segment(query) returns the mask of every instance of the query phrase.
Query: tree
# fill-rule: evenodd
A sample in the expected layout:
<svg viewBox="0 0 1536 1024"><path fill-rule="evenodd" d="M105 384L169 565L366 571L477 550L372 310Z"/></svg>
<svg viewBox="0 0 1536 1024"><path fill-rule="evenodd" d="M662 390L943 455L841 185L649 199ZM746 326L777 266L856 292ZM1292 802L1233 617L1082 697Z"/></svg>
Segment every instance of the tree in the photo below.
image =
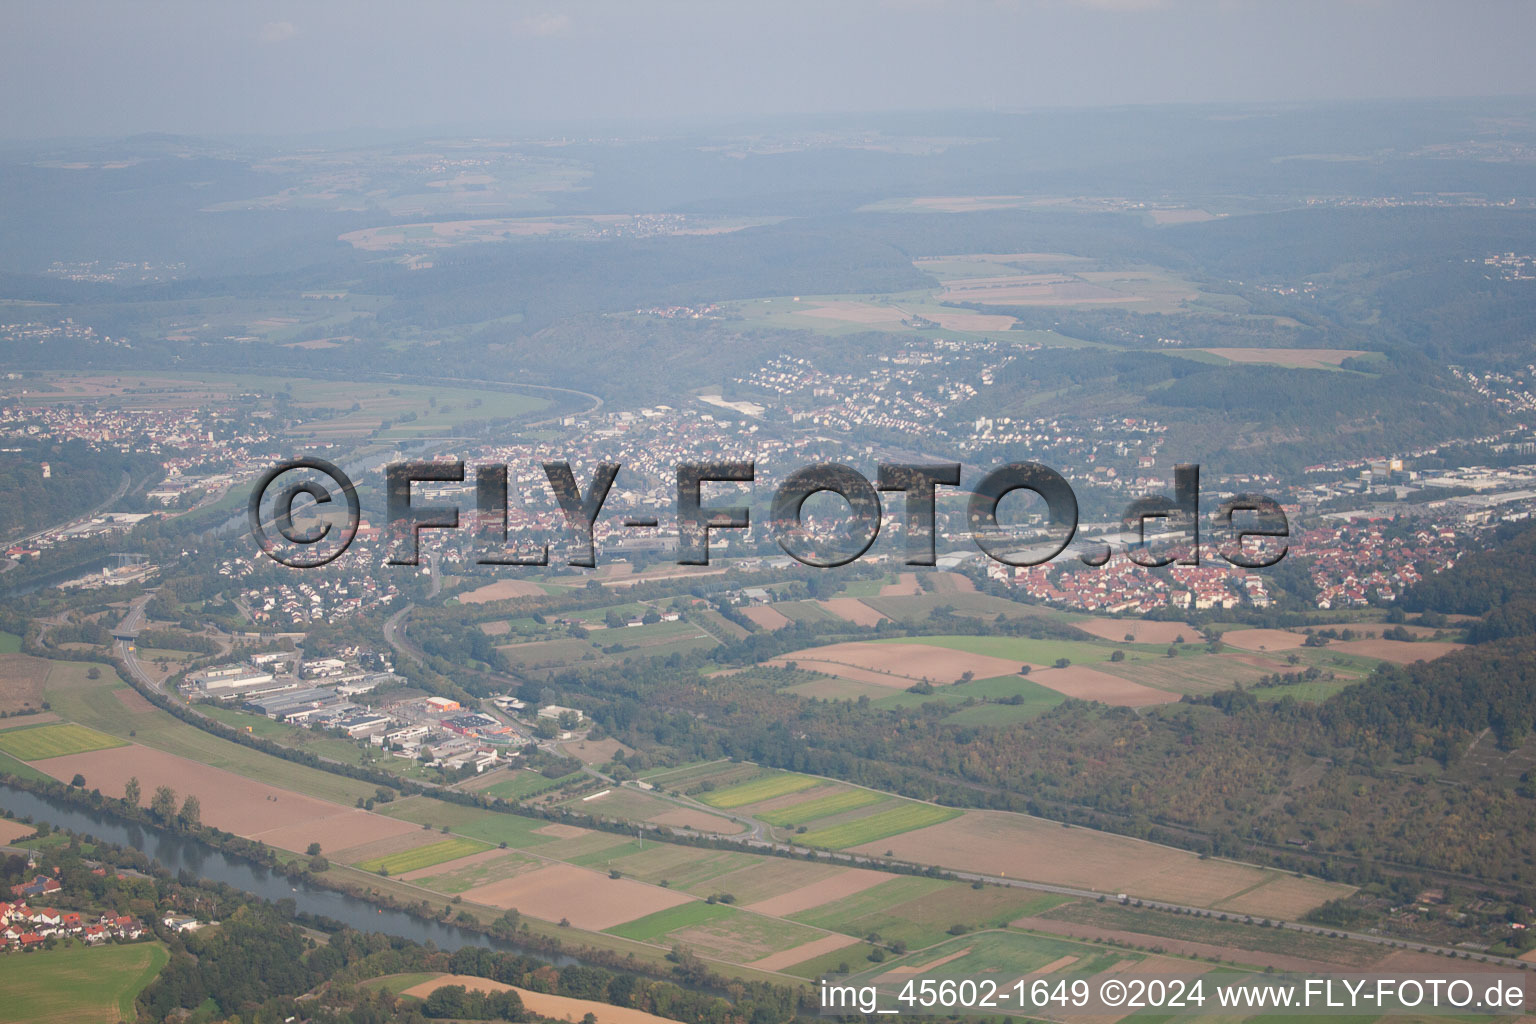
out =
<svg viewBox="0 0 1536 1024"><path fill-rule="evenodd" d="M77 788L84 788L86 784L85 777L81 773L76 773L71 780L70 785Z"/></svg>
<svg viewBox="0 0 1536 1024"><path fill-rule="evenodd" d="M87 669L87 678L94 681L100 679L101 676L100 667L93 665Z"/></svg>
<svg viewBox="0 0 1536 1024"><path fill-rule="evenodd" d="M197 796L189 794L183 803L180 813L180 821L183 826L190 827L200 826L200 802Z"/></svg>
<svg viewBox="0 0 1536 1024"><path fill-rule="evenodd" d="M306 854L312 857L320 854L322 849L320 842L311 842L306 849Z"/></svg>
<svg viewBox="0 0 1536 1024"><path fill-rule="evenodd" d="M1070 659L1064 657L1056 659L1055 667L1059 669L1064 669L1070 666Z"/></svg>
<svg viewBox="0 0 1536 1024"><path fill-rule="evenodd" d="M176 803L176 794L171 787L163 785L157 788L150 802L150 812L159 821L164 824L169 824L174 820L177 812Z"/></svg>
<svg viewBox="0 0 1536 1024"><path fill-rule="evenodd" d="M1125 659L1125 651L1116 649L1112 652L1110 658L1110 662L1123 662Z"/></svg>
<svg viewBox="0 0 1536 1024"><path fill-rule="evenodd" d="M124 800L131 805L136 807L140 805L142 795L139 781L136 776L131 778L125 783Z"/></svg>

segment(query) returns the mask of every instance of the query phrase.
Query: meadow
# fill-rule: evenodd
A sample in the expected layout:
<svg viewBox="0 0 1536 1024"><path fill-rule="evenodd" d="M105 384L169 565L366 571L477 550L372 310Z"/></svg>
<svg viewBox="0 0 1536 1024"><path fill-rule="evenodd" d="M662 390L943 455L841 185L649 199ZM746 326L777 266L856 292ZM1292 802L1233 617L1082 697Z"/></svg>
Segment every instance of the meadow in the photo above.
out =
<svg viewBox="0 0 1536 1024"><path fill-rule="evenodd" d="M167 949L156 941L88 948L78 945L0 957L0 1024L110 1024L135 1018L134 1000L169 960Z"/></svg>
<svg viewBox="0 0 1536 1024"><path fill-rule="evenodd" d="M44 725L0 732L0 750L24 761L34 761L127 745L125 741L77 724L67 723Z"/></svg>
<svg viewBox="0 0 1536 1024"><path fill-rule="evenodd" d="M812 830L798 837L798 841L805 845L838 850L886 838L944 822L960 815L960 810L913 802L824 828Z"/></svg>
<svg viewBox="0 0 1536 1024"><path fill-rule="evenodd" d="M768 776L721 790L700 794L698 800L716 808L729 809L789 794L821 784L821 780L808 776L781 773Z"/></svg>

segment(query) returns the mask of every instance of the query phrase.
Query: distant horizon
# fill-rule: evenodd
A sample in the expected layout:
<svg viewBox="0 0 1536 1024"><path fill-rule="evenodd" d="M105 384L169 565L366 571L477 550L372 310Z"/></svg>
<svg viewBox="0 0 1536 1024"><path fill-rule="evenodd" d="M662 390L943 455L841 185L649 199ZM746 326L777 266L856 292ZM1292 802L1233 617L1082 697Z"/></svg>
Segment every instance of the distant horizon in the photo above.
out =
<svg viewBox="0 0 1536 1024"><path fill-rule="evenodd" d="M360 125L300 131L187 131L150 127L134 131L30 136L0 136L0 147L17 148L40 145L121 143L141 139L160 138L207 142L258 142L294 144L358 136L357 145L382 144L392 141L417 141L430 137L458 139L506 136L540 141L554 134L588 137L601 135L630 140L659 132L668 136L727 134L730 127L767 127L782 121L787 128L798 123L846 121L859 118L882 119L942 117L946 116L1018 118L1066 113L1164 112L1232 109L1275 112L1446 104L1462 107L1502 103L1531 103L1536 118L1536 91L1480 95L1367 96L1340 99L1159 101L1102 103L1009 108L955 107L765 112L751 115L662 115L634 118L591 117L516 123L425 123L396 126Z"/></svg>
<svg viewBox="0 0 1536 1024"><path fill-rule="evenodd" d="M332 0L290 7L280 2L236 7L173 0L125 6L65 0L51 5L13 5L0 45L0 83L11 100L0 114L0 139L15 142L111 138L153 132L203 137L306 137L354 132L502 131L505 125L601 125L969 111L998 113L1203 104L1302 104L1536 96L1536 14L1525 0L1497 0L1471 5L1441 0L1034 0L853 0L831 7L790 0L769 10L671 0L642 4L597 0L576 4L462 2L428 5Z"/></svg>

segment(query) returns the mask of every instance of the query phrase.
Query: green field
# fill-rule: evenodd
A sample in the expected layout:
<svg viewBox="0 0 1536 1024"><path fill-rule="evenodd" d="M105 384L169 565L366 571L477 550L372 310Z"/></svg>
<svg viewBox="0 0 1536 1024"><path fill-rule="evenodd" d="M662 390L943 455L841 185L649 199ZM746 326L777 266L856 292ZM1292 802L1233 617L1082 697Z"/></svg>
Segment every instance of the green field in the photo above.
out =
<svg viewBox="0 0 1536 1024"><path fill-rule="evenodd" d="M507 778L481 790L488 795L514 801L537 792L541 792L576 781L584 776L583 772L577 771L555 779L551 779L536 771L516 770Z"/></svg>
<svg viewBox="0 0 1536 1024"><path fill-rule="evenodd" d="M669 887L691 892L696 887L704 888L714 879L742 868L760 864L760 859L748 854L729 851L709 851L696 848L657 843L617 860L614 864L627 876L654 884L667 883Z"/></svg>
<svg viewBox="0 0 1536 1024"><path fill-rule="evenodd" d="M369 979L359 983L357 987L361 989L376 989L397 995L406 989L431 980L441 975L437 972L416 972L391 975Z"/></svg>
<svg viewBox="0 0 1536 1024"><path fill-rule="evenodd" d="M22 761L16 759L0 751L0 773L6 773L14 775L20 778L36 781L54 781L51 776L34 768Z"/></svg>
<svg viewBox="0 0 1536 1024"><path fill-rule="evenodd" d="M552 836L538 834L535 830L547 826L548 822L538 819L443 802L423 796L410 796L376 807L376 812L410 822L438 827L446 825L455 832L491 844L505 842L512 848L526 848L553 842Z"/></svg>
<svg viewBox="0 0 1536 1024"><path fill-rule="evenodd" d="M886 941L901 940L916 950L944 940L949 928L958 924L974 929L1000 927L1022 916L1044 912L1071 898L1014 888L990 886L977 890L966 884L915 877L901 877L835 902L793 915L793 920L855 936L877 933Z"/></svg>
<svg viewBox="0 0 1536 1024"><path fill-rule="evenodd" d="M961 814L961 810L917 803L908 804L803 834L798 841L805 845L839 850L944 822Z"/></svg>
<svg viewBox="0 0 1536 1024"><path fill-rule="evenodd" d="M852 789L816 798L794 806L775 811L764 812L755 816L760 820L776 826L795 826L829 816L856 809L888 799L884 794L862 789Z"/></svg>
<svg viewBox="0 0 1536 1024"><path fill-rule="evenodd" d="M697 796L700 801L717 808L729 809L785 795L822 784L822 780L807 776L784 773L769 776Z"/></svg>
<svg viewBox="0 0 1536 1024"><path fill-rule="evenodd" d="M135 1019L134 1000L170 959L165 947L152 941L125 945L111 945L89 948L77 945L23 954L0 955L0 1024L115 1024L119 1021Z"/></svg>
<svg viewBox="0 0 1536 1024"><path fill-rule="evenodd" d="M1143 960L1146 955L1123 949L1110 949L1084 942L1011 932L987 932L971 936L962 936L902 958L884 963L865 973L876 974L888 972L895 966L916 966L964 951L962 955L945 963L945 977L981 977L991 975L1005 979L1013 979L1028 974L1064 957L1077 958L1062 975L1067 976L1082 976L1104 971L1121 962Z"/></svg>
<svg viewBox="0 0 1536 1024"><path fill-rule="evenodd" d="M9 653L18 653L21 647L22 637L16 634L0 631L0 654Z"/></svg>
<svg viewBox="0 0 1536 1024"><path fill-rule="evenodd" d="M128 745L124 741L78 724L65 723L45 725L0 733L0 750L24 761L32 761Z"/></svg>
<svg viewBox="0 0 1536 1024"><path fill-rule="evenodd" d="M1062 703L1065 696L1019 675L1009 675L960 683L938 688L931 694L923 695L903 691L872 700L872 706L882 709L898 709L915 707L937 701L957 708L945 721L973 725L1004 724L1030 720ZM969 707L961 707L962 702L972 698L982 701Z"/></svg>
<svg viewBox="0 0 1536 1024"><path fill-rule="evenodd" d="M488 844L467 838L455 837L443 841L364 861L357 865L360 869L375 872L382 869L392 876L456 859L492 848Z"/></svg>
<svg viewBox="0 0 1536 1024"><path fill-rule="evenodd" d="M687 903L661 911L606 929L608 933L639 941L649 941L676 930L714 921L738 913L726 904L710 904L701 900Z"/></svg>

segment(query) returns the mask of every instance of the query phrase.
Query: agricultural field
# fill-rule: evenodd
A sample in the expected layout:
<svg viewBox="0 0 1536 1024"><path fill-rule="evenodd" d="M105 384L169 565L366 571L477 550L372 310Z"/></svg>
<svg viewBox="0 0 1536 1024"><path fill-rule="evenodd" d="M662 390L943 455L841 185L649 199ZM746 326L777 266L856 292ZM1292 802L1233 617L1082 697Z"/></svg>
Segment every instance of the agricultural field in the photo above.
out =
<svg viewBox="0 0 1536 1024"><path fill-rule="evenodd" d="M699 795L698 800L711 806L722 809L731 809L781 796L822 784L821 780L813 777L786 773L776 773L762 778Z"/></svg>
<svg viewBox="0 0 1536 1024"><path fill-rule="evenodd" d="M55 712L65 719L123 739L134 733L132 742L214 768L224 769L259 783L350 806L359 798L375 796L374 785L278 758L207 733L154 707L107 670L96 681L89 678L90 665L86 663L52 661L45 690ZM128 775L113 770L109 775L122 782Z"/></svg>
<svg viewBox="0 0 1536 1024"><path fill-rule="evenodd" d="M711 892L722 890L713 881L738 870L760 864L761 859L748 854L731 851L711 851L667 844L656 843L618 859L612 862L625 876L706 896Z"/></svg>
<svg viewBox="0 0 1536 1024"><path fill-rule="evenodd" d="M957 924L973 930L1000 927L1025 914L1041 913L1064 902L1068 897L1011 888L990 886L977 890L966 884L909 876L899 876L846 898L791 915L794 920L854 936L879 934L884 941L902 941L917 950L944 940L950 928Z"/></svg>
<svg viewBox="0 0 1536 1024"><path fill-rule="evenodd" d="M505 842L513 849L527 849L556 841L556 833L539 831L552 826L540 819L447 803L420 796L410 796L376 807L376 813L416 824L437 827L445 825L455 832L490 844Z"/></svg>
<svg viewBox="0 0 1536 1024"><path fill-rule="evenodd" d="M913 802L909 802L901 806L810 831L798 837L798 841L804 845L836 850L841 850L935 825L961 815L960 810Z"/></svg>
<svg viewBox="0 0 1536 1024"><path fill-rule="evenodd" d="M478 790L492 796L511 801L515 801L530 795L573 783L586 777L584 772L576 771L555 779L551 779L536 771L517 769L509 772L502 773L505 777Z"/></svg>
<svg viewBox="0 0 1536 1024"><path fill-rule="evenodd" d="M125 741L77 724L65 723L44 725L0 732L0 750L24 761L34 761L113 748L127 745Z"/></svg>
<svg viewBox="0 0 1536 1024"><path fill-rule="evenodd" d="M602 796L577 797L565 802L565 808L585 813L621 820L648 822L681 827L686 826L702 831L734 835L744 830L742 824L688 807L684 807L632 788L615 787Z"/></svg>
<svg viewBox="0 0 1536 1024"><path fill-rule="evenodd" d="M732 907L720 903L712 904L702 901L693 901L665 910L607 929L608 933L640 941L653 941L675 930L705 924L738 914Z"/></svg>
<svg viewBox="0 0 1536 1024"><path fill-rule="evenodd" d="M301 851L314 841L328 850L411 831L410 825L352 807L310 796L298 789L274 786L223 769L213 768L152 748L131 744L41 760L36 767L67 783L77 772L85 777L88 786L114 797L122 797L128 777L139 780L142 801L147 803L157 787L169 786L180 800L195 794L201 805L203 823L283 849Z"/></svg>
<svg viewBox="0 0 1536 1024"><path fill-rule="evenodd" d="M1387 955L1387 950L1374 944L1313 934L1257 928L1239 923L1237 919L1222 921L1218 917L1206 918L1083 900L1071 900L1045 911L1031 911L1032 918L1015 924L1033 931L1052 931L1071 925L1060 934L1088 937L1119 938L1139 946L1157 945L1161 939L1188 944L1181 947L1164 942L1170 952L1221 959L1291 970L1316 970L1320 963L1348 969L1369 969ZM1288 962L1271 958L1276 955L1292 958Z"/></svg>
<svg viewBox="0 0 1536 1024"><path fill-rule="evenodd" d="M1075 976L1086 976L1146 960L1146 955L1122 949L1110 949L1078 940L1032 935L1009 931L995 931L953 938L940 945L918 951L865 970L849 980L859 983L893 973L898 980L905 975L932 972L942 965L944 975L955 977L993 977L1001 986L1010 985L1017 979L1030 974L1061 972Z"/></svg>
<svg viewBox="0 0 1536 1024"><path fill-rule="evenodd" d="M439 988L449 986L460 986L472 991L490 992L511 991L516 992L527 1010L541 1019L564 1021L574 1023L590 1017L607 1024L675 1024L669 1019L643 1011L595 1001L528 990L476 976L444 974L422 974L418 973L393 976L364 982L365 987L375 985L412 999L425 999Z"/></svg>
<svg viewBox="0 0 1536 1024"><path fill-rule="evenodd" d="M847 789L774 810L753 812L753 817L772 825L793 827L825 817L857 809L889 799L886 795L863 789Z"/></svg>
<svg viewBox="0 0 1536 1024"><path fill-rule="evenodd" d="M881 854L889 850L897 857L914 862L1090 890L1120 892L1194 906L1213 907L1225 900L1260 891L1260 885L1295 877L1284 872L1213 858L1202 859L1193 853L1086 828L1068 828L1058 823L1010 812L967 811L944 822L852 848L858 853ZM1288 882L1290 904L1296 918L1311 908L1354 891L1351 887L1307 877L1297 889Z"/></svg>
<svg viewBox="0 0 1536 1024"><path fill-rule="evenodd" d="M642 773L640 778L668 791L691 792L692 788L706 783L717 789L732 785L763 775L767 770L750 763L722 759L673 767L655 769Z"/></svg>
<svg viewBox="0 0 1536 1024"><path fill-rule="evenodd" d="M510 851L490 850L484 853L411 872L405 880L429 889L446 894L458 894L536 869L545 862Z"/></svg>
<svg viewBox="0 0 1536 1024"><path fill-rule="evenodd" d="M1064 695L1016 674L980 679L935 689L932 694L897 693L883 695L872 703L874 707L894 709L915 707L935 700L958 708L947 720L975 724L1027 721L1057 706L1066 699ZM961 706L968 701L978 702L968 707Z"/></svg>
<svg viewBox="0 0 1536 1024"><path fill-rule="evenodd" d="M825 932L784 919L735 910L731 916L678 929L669 933L664 941L681 943L695 949L709 950L711 954L731 962L772 969L772 963L764 964L763 959L825 941L828 937ZM813 951L791 953L787 959L792 963L806 958Z"/></svg>
<svg viewBox="0 0 1536 1024"><path fill-rule="evenodd" d="M1 647L0 652L0 709L9 713L25 710L38 710L44 699L45 684L49 673L50 662L45 659L36 658L18 653L20 638L8 633L3 636L9 638Z"/></svg>
<svg viewBox="0 0 1536 1024"><path fill-rule="evenodd" d="M122 945L107 945L91 948L78 945L0 957L0 1024L111 1024L135 1018L134 1000L170 959L166 947L156 942L144 942Z"/></svg>
<svg viewBox="0 0 1536 1024"><path fill-rule="evenodd" d="M1113 650L1113 646L1090 641L1078 641L1021 637L952 635L948 636L927 636L907 639L870 641L875 645L916 643L962 653L1000 659L1012 663L1029 663L1036 666L1049 666L1064 657L1075 663L1092 663L1108 660Z"/></svg>
<svg viewBox="0 0 1536 1024"><path fill-rule="evenodd" d="M472 605L517 598L545 596L546 590L538 584L528 580L499 580L458 595L456 599L459 603Z"/></svg>
<svg viewBox="0 0 1536 1024"><path fill-rule="evenodd" d="M461 837L456 837L401 852L367 860L355 865L360 869L377 873L381 871L393 876L432 866L491 849L489 844Z"/></svg>
<svg viewBox="0 0 1536 1024"><path fill-rule="evenodd" d="M624 878L614 879L605 874L569 864L555 863L516 876L466 890L462 897L467 901L504 909L516 909L525 915L552 922L567 920L572 926L593 931L603 931L666 909L694 901L689 895Z"/></svg>

